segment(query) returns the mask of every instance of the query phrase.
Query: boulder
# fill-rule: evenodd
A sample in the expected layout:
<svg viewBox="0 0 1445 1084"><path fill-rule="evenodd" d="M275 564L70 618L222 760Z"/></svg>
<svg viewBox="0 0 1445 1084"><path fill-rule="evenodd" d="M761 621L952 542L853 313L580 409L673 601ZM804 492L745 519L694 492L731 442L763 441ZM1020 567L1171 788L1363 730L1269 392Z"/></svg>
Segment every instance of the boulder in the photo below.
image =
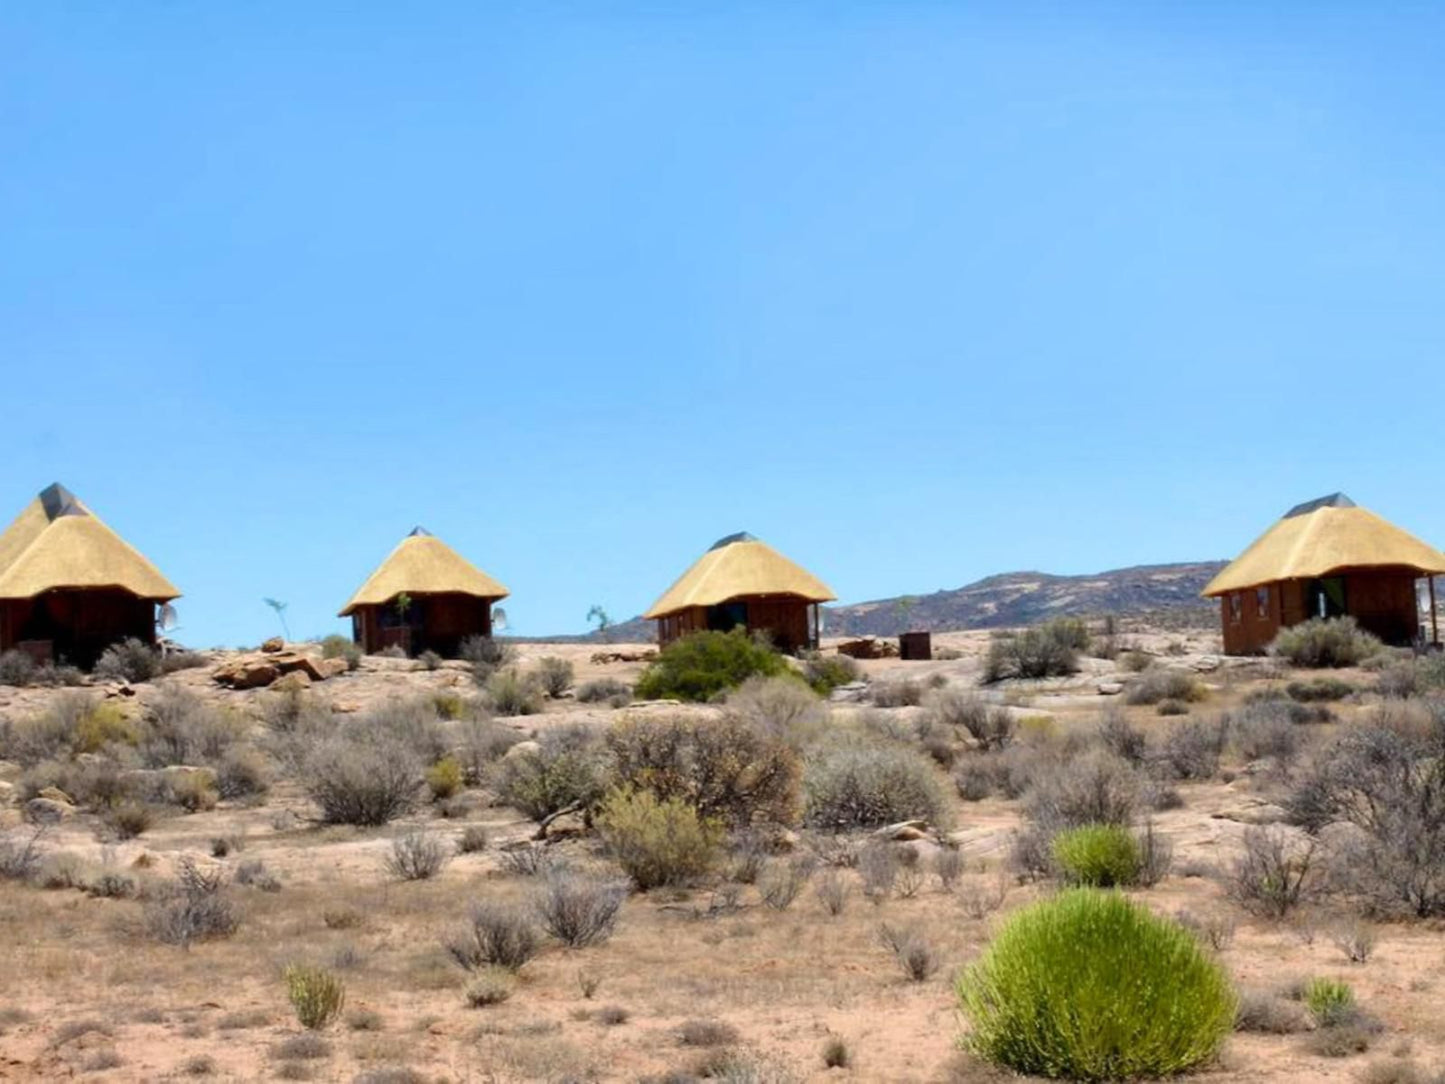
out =
<svg viewBox="0 0 1445 1084"><path fill-rule="evenodd" d="M847 683L834 687L830 694L829 699L833 702L843 703L854 702L861 702L867 700L869 685L865 682L860 681Z"/></svg>
<svg viewBox="0 0 1445 1084"><path fill-rule="evenodd" d="M337 658L316 660L315 664L316 670L321 674L323 681L347 673L349 668L345 659Z"/></svg>
<svg viewBox="0 0 1445 1084"><path fill-rule="evenodd" d="M1097 690L1100 695L1111 696L1122 694L1124 687L1123 683L1115 681L1101 681L1096 686Z"/></svg>
<svg viewBox="0 0 1445 1084"><path fill-rule="evenodd" d="M277 653L285 651L285 642L282 637L276 636L268 639L263 642L260 647L261 652L266 653Z"/></svg>
<svg viewBox="0 0 1445 1084"><path fill-rule="evenodd" d="M541 745L535 740L523 740L511 746L503 756L503 760L519 758L525 756L540 753Z"/></svg>
<svg viewBox="0 0 1445 1084"><path fill-rule="evenodd" d="M1193 668L1195 671L1204 673L1211 672L1218 670L1221 665L1221 660L1216 656L1204 656L1194 661Z"/></svg>
<svg viewBox="0 0 1445 1084"><path fill-rule="evenodd" d="M68 803L64 803L41 797L36 797L27 802L24 809L25 821L38 826L48 826L60 823L74 814L74 807Z"/></svg>
<svg viewBox="0 0 1445 1084"><path fill-rule="evenodd" d="M75 802L67 793L55 786L47 786L37 793L38 798L54 802L73 807Z"/></svg>
<svg viewBox="0 0 1445 1084"><path fill-rule="evenodd" d="M1212 819L1226 820L1247 825L1265 825L1281 823L1287 820L1289 814L1281 807L1271 803L1260 802L1220 811L1210 814Z"/></svg>
<svg viewBox="0 0 1445 1084"><path fill-rule="evenodd" d="M272 690L280 692L302 692L309 688L312 683L311 679L305 671L297 669L281 675L269 686Z"/></svg>
<svg viewBox="0 0 1445 1084"><path fill-rule="evenodd" d="M903 842L920 840L927 837L927 822L920 820L911 820L883 827L873 833L875 837L895 841Z"/></svg>
<svg viewBox="0 0 1445 1084"><path fill-rule="evenodd" d="M212 677L217 683L235 689L248 689L268 686L281 675L280 669L267 659L252 657L237 660L223 665L213 672Z"/></svg>
<svg viewBox="0 0 1445 1084"><path fill-rule="evenodd" d="M298 672L304 673L310 681L323 681L329 676L319 665L323 660L297 652L292 651L271 656L270 660L283 675ZM334 660L341 662L345 666L344 660Z"/></svg>
<svg viewBox="0 0 1445 1084"><path fill-rule="evenodd" d="M13 798L14 786L10 782L0 781L0 807L8 806L11 802Z"/></svg>

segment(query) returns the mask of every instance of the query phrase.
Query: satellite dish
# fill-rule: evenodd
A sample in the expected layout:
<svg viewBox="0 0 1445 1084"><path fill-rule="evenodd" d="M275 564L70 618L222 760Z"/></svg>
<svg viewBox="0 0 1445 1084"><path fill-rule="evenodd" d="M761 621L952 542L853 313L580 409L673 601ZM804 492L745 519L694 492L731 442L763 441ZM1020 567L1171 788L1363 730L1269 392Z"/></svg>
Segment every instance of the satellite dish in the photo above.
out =
<svg viewBox="0 0 1445 1084"><path fill-rule="evenodd" d="M493 630L499 631L507 629L507 615L506 610L500 607L494 607L492 611L492 618Z"/></svg>
<svg viewBox="0 0 1445 1084"><path fill-rule="evenodd" d="M161 631L168 631L175 628L178 620L177 610L171 603L162 603L158 611L157 624Z"/></svg>

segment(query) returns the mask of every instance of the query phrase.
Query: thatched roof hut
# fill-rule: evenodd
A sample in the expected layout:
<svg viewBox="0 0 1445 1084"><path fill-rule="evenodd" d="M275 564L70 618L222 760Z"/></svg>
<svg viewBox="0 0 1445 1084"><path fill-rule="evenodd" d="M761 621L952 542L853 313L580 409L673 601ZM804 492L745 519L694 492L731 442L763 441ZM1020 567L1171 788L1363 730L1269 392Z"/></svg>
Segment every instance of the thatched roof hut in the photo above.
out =
<svg viewBox="0 0 1445 1084"><path fill-rule="evenodd" d="M1445 554L1345 497L1337 493L1295 506L1222 571L1205 587L1204 596L1220 598L1226 651L1235 655L1263 651L1279 630L1312 617L1351 615L1364 627L1390 643L1410 643L1420 632L1417 580L1428 578L1434 619L1433 576L1445 573ZM1431 638L1438 641L1438 630L1432 627Z"/></svg>
<svg viewBox="0 0 1445 1084"><path fill-rule="evenodd" d="M720 539L657 600L644 616L658 621L659 640L663 645L685 634L706 629L727 630L741 625L752 631L766 631L781 650L790 651L817 646L819 631L818 604L836 598L829 587L812 574L751 535L743 532Z"/></svg>
<svg viewBox="0 0 1445 1084"><path fill-rule="evenodd" d="M492 635L491 605L509 595L509 590L419 526L398 545L349 600L339 615L352 617L354 640L370 653L397 645L411 655L430 650L446 657L455 657L462 641L474 635Z"/></svg>
<svg viewBox="0 0 1445 1084"><path fill-rule="evenodd" d="M46 488L23 510L0 537L0 650L19 647L38 658L59 658L89 666L109 644L131 637L154 643L156 627L156 605L178 598L180 593L152 563L120 537L73 494L57 483Z"/></svg>

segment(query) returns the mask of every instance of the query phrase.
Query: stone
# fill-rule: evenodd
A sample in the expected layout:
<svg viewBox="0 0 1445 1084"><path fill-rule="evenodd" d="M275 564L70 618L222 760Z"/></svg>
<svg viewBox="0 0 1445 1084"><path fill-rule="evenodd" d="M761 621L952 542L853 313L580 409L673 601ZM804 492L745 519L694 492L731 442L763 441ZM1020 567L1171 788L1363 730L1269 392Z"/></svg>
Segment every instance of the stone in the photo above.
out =
<svg viewBox="0 0 1445 1084"><path fill-rule="evenodd" d="M236 689L250 689L271 685L281 674L280 669L268 660L254 657L247 659L240 659L222 666L212 673L213 680L220 684Z"/></svg>
<svg viewBox="0 0 1445 1084"><path fill-rule="evenodd" d="M1101 681L1096 685L1097 690L1100 695L1110 696L1122 694L1124 687L1123 683L1115 681Z"/></svg>
<svg viewBox="0 0 1445 1084"><path fill-rule="evenodd" d="M25 821L38 826L56 825L74 814L74 807L68 804L41 797L36 797L27 802L24 809Z"/></svg>
<svg viewBox="0 0 1445 1084"><path fill-rule="evenodd" d="M1210 815L1212 819L1225 820L1248 825L1264 825L1281 823L1287 820L1288 814L1282 807L1271 803L1261 802L1219 811Z"/></svg>
<svg viewBox="0 0 1445 1084"><path fill-rule="evenodd" d="M322 680L328 680L346 673L348 669L348 665L345 659L337 658L316 660L315 665L316 669L320 674Z"/></svg>
<svg viewBox="0 0 1445 1084"><path fill-rule="evenodd" d="M261 644L260 649L263 653L277 653L285 651L285 642L282 637L276 636L266 640Z"/></svg>
<svg viewBox="0 0 1445 1084"><path fill-rule="evenodd" d="M867 700L869 687L867 683L859 681L848 683L834 687L829 696L830 701L839 703L860 702Z"/></svg>
<svg viewBox="0 0 1445 1084"><path fill-rule="evenodd" d="M1221 665L1221 660L1216 656L1204 656L1195 661L1192 665L1194 670L1204 673L1211 672L1218 670Z"/></svg>
<svg viewBox="0 0 1445 1084"><path fill-rule="evenodd" d="M874 832L874 836L890 840L903 842L920 840L927 837L927 822L920 820L911 820L883 827Z"/></svg>
<svg viewBox="0 0 1445 1084"><path fill-rule="evenodd" d="M512 745L503 756L503 760L519 758L528 755L540 753L541 747L537 741L531 740L525 740Z"/></svg>
<svg viewBox="0 0 1445 1084"><path fill-rule="evenodd" d="M321 663L326 661L294 651L271 656L270 660L282 674L302 672L312 681L323 681L330 675L321 668ZM345 667L345 660L333 660L341 663Z"/></svg>
<svg viewBox="0 0 1445 1084"><path fill-rule="evenodd" d="M75 802L67 793L55 786L47 786L37 793L38 798L47 800L73 807Z"/></svg>
<svg viewBox="0 0 1445 1084"><path fill-rule="evenodd" d="M14 789L13 784L4 781L0 781L0 806L8 806L13 799Z"/></svg>
<svg viewBox="0 0 1445 1084"><path fill-rule="evenodd" d="M270 686L273 691L282 692L301 692L310 688L312 681L308 674L303 670L295 670L278 677Z"/></svg>

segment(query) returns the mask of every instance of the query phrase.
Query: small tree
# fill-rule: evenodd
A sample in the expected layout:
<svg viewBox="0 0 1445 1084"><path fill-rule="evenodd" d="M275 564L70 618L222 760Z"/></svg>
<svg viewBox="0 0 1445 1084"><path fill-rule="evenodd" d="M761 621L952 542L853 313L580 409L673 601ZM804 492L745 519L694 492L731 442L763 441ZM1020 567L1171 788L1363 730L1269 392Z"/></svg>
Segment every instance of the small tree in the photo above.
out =
<svg viewBox="0 0 1445 1084"><path fill-rule="evenodd" d="M597 633L605 641L612 622L606 610L599 604L593 604L587 613L587 622L595 624Z"/></svg>
<svg viewBox="0 0 1445 1084"><path fill-rule="evenodd" d="M287 602L268 597L263 599L263 602L275 612L282 626L284 637L288 642L291 638L288 624L286 620L285 612L289 605Z"/></svg>

